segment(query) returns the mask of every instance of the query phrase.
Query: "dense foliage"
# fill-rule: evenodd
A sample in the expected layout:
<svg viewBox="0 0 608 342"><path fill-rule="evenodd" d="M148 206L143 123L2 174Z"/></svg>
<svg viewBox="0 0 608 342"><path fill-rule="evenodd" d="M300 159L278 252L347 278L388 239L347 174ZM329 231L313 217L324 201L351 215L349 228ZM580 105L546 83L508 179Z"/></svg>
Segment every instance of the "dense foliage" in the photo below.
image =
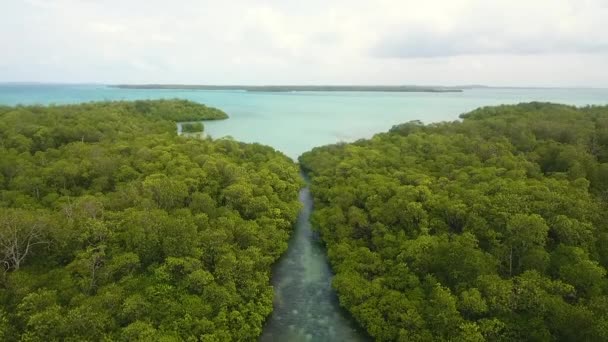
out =
<svg viewBox="0 0 608 342"><path fill-rule="evenodd" d="M606 200L608 196L608 107L581 108L543 103L531 103L512 106L482 108L462 116L463 121L425 125L415 122L403 124L367 140L316 148L300 157L300 161L310 174L315 202L313 221L327 245L330 260L336 274L333 285L337 289L341 303L378 340L424 341L439 340L462 341L604 341L608 340L608 222Z"/></svg>
<svg viewBox="0 0 608 342"><path fill-rule="evenodd" d="M196 122L192 123L185 123L181 124L182 132L187 133L193 133L202 132L204 131L204 127L203 123L199 122Z"/></svg>
<svg viewBox="0 0 608 342"><path fill-rule="evenodd" d="M178 99L166 100L162 100L147 101L143 100L135 101L132 104L138 112L142 113L149 118L160 118L177 122L182 121L211 120L227 119L228 117L226 113L218 109L190 101ZM121 105L128 105L130 104L122 102Z"/></svg>
<svg viewBox="0 0 608 342"><path fill-rule="evenodd" d="M78 105L0 107L0 340L49 341L137 340L150 341L202 340L206 341L253 340L260 334L263 321L272 309L272 289L269 283L270 266L286 248L289 234L299 208L297 196L301 181L297 167L289 158L271 148L256 144L243 144L231 140L189 139L177 136L175 121L225 118L224 112L186 101L150 101L90 103Z"/></svg>

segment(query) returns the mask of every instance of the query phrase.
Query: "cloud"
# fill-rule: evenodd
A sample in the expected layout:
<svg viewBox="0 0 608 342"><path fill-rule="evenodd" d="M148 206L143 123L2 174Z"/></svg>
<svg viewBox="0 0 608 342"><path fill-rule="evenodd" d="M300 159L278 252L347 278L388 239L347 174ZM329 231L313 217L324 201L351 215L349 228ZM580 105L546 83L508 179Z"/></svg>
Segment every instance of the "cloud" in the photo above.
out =
<svg viewBox="0 0 608 342"><path fill-rule="evenodd" d="M472 55L521 55L577 53L587 54L602 53L608 52L608 39L600 40L591 40L584 37L547 34L527 36L510 36L500 32L480 31L457 31L443 32L421 31L408 31L397 34L391 34L380 39L371 49L371 55L376 57L395 58L418 58L441 57Z"/></svg>
<svg viewBox="0 0 608 342"><path fill-rule="evenodd" d="M607 0L356 0L234 0L223 2L208 0L182 0L173 3L161 0L13 0L4 2L0 13L1 81L105 82L110 83L153 83L346 84L456 84L471 83L545 85L608 85L608 32L604 27L608 19Z"/></svg>
<svg viewBox="0 0 608 342"><path fill-rule="evenodd" d="M412 19L394 23L380 31L367 52L373 57L418 58L482 55L523 55L568 54L605 54L608 50L608 31L604 28L608 17L605 0L511 0L475 1L455 0L453 8L440 10L444 15L438 16L428 14L421 16L421 20Z"/></svg>
<svg viewBox="0 0 608 342"><path fill-rule="evenodd" d="M123 25L112 23L97 22L93 22L88 25L90 30L93 32L103 34L118 34L125 31L125 27Z"/></svg>

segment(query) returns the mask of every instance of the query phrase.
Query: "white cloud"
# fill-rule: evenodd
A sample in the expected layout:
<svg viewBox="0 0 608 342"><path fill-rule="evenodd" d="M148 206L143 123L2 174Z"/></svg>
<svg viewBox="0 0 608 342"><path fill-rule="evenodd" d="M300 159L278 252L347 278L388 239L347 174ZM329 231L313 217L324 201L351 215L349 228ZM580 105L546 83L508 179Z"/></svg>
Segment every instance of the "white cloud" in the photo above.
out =
<svg viewBox="0 0 608 342"><path fill-rule="evenodd" d="M603 1L561 1L557 0L515 1L498 1L487 2L469 2L450 18L443 18L444 23L442 27L433 24L404 22L395 26L393 30L380 37L372 50L372 55L380 57L415 58L494 54L503 55L523 55L561 53L576 53L591 54L608 52L608 35L603 25L608 16L608 12L600 6Z"/></svg>
<svg viewBox="0 0 608 342"><path fill-rule="evenodd" d="M577 85L608 86L608 33L604 26L608 19L608 8L605 0L451 0L306 1L286 0L235 0L224 3L201 0L164 1L74 0L14 0L3 5L0 21L1 66L0 81L49 81L121 83L130 82L293 84L395 83L400 84L425 83L442 84L483 83L503 85Z"/></svg>
<svg viewBox="0 0 608 342"><path fill-rule="evenodd" d="M405 31L395 35L390 35L382 39L372 51L372 55L379 57L412 58L440 57L466 55L486 55L490 54L505 55L522 55L572 53L591 54L608 52L608 37L600 37L600 39L589 39L583 36L566 33L549 32L541 34L534 34L526 36L518 35L509 35L499 30L493 31L489 30L485 31L477 29L468 31L434 32L424 31Z"/></svg>

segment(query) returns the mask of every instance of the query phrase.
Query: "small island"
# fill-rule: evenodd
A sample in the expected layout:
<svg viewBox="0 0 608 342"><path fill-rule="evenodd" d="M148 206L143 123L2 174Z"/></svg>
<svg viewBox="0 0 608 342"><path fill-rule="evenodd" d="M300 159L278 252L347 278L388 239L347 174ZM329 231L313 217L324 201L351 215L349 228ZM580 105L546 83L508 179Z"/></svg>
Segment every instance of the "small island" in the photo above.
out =
<svg viewBox="0 0 608 342"><path fill-rule="evenodd" d="M263 85L259 86L247 85L196 85L174 84L122 84L120 85L112 85L111 87L126 89L164 89L187 90L235 90L251 92L310 92L314 91L337 92L432 92L436 93L455 92L464 92L461 88L455 87L433 86L399 85L395 86L383 85L372 85L368 86L350 85Z"/></svg>
<svg viewBox="0 0 608 342"><path fill-rule="evenodd" d="M181 124L181 132L184 133L199 133L204 131L204 127L203 123L199 122L190 122L186 123Z"/></svg>

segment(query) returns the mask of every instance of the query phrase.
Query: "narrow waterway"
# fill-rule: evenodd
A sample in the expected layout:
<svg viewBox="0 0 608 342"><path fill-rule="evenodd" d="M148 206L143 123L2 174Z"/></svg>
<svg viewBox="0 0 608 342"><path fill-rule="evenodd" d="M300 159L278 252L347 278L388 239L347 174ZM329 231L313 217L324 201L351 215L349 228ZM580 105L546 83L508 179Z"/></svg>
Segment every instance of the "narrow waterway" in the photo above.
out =
<svg viewBox="0 0 608 342"><path fill-rule="evenodd" d="M328 263L325 249L312 229L309 221L313 205L312 198L308 186L300 191L299 198L303 206L298 218L287 252L282 257L273 270L272 282L275 292L274 309L266 324L260 341L367 341L366 336L356 324L339 305L337 297L331 286L332 273Z"/></svg>

